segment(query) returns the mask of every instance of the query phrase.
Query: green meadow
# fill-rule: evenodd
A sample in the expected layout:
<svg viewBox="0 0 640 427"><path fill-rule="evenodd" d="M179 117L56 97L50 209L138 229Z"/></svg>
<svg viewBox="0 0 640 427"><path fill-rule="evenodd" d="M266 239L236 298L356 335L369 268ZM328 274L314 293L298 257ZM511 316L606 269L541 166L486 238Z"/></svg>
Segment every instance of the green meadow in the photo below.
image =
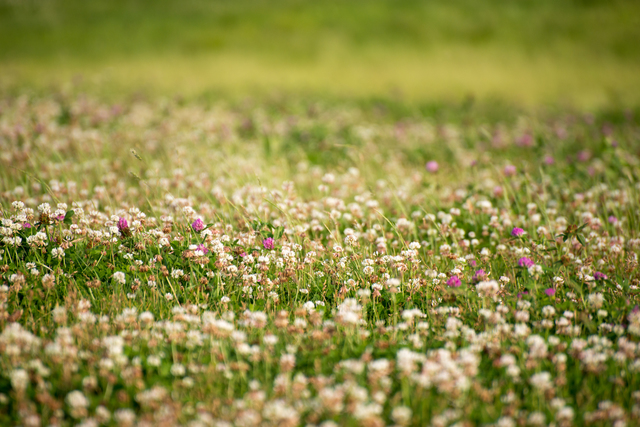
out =
<svg viewBox="0 0 640 427"><path fill-rule="evenodd" d="M119 1L0 0L0 426L32 427L476 427L634 427L640 423L640 2L583 0L477 1L349 0Z"/></svg>
<svg viewBox="0 0 640 427"><path fill-rule="evenodd" d="M363 0L314 2L298 0L176 1L4 1L0 2L0 82L3 88L29 87L43 89L68 85L108 94L121 92L192 96L207 94L238 97L278 94L301 94L348 98L391 97L412 101L434 100L457 101L466 97L500 99L528 106L551 104L595 108L603 106L636 104L640 90L640 5L633 1L562 0L472 1Z"/></svg>

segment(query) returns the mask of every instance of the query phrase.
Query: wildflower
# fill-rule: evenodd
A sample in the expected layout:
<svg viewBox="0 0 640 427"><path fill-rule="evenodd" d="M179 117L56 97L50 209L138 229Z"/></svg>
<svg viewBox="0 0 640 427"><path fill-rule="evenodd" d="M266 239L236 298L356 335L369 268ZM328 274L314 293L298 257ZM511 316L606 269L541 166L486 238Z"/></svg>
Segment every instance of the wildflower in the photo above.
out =
<svg viewBox="0 0 640 427"><path fill-rule="evenodd" d="M55 323L62 324L67 321L67 312L65 308L65 307L56 306L52 311L52 317Z"/></svg>
<svg viewBox="0 0 640 427"><path fill-rule="evenodd" d="M198 218L191 224L192 228L195 232L199 232L203 230L205 228L205 224L203 222L200 218Z"/></svg>
<svg viewBox="0 0 640 427"><path fill-rule="evenodd" d="M486 273L484 269L481 269L477 270L472 278L473 283L474 282L478 282L484 280L486 277Z"/></svg>
<svg viewBox="0 0 640 427"><path fill-rule="evenodd" d="M461 280L457 277L459 276L454 275L447 280L446 284L450 287L456 287L456 288L461 286Z"/></svg>
<svg viewBox="0 0 640 427"><path fill-rule="evenodd" d="M86 409L89 405L89 401L81 391L75 390L70 392L65 399L70 408L70 413L73 418L81 418L86 416Z"/></svg>
<svg viewBox="0 0 640 427"><path fill-rule="evenodd" d="M567 406L563 406L556 414L556 420L561 421L566 421L570 422L574 417L574 411L571 407Z"/></svg>
<svg viewBox="0 0 640 427"><path fill-rule="evenodd" d="M51 254L54 259L62 259L65 255L65 250L60 247L52 249L52 250Z"/></svg>
<svg viewBox="0 0 640 427"><path fill-rule="evenodd" d="M555 295L556 292L554 288L546 288L544 292L546 295L551 297L551 296Z"/></svg>
<svg viewBox="0 0 640 427"><path fill-rule="evenodd" d="M50 203L43 203L38 206L38 211L42 214L49 215L51 212L51 206L48 204Z"/></svg>
<svg viewBox="0 0 640 427"><path fill-rule="evenodd" d="M426 170L431 173L435 173L437 172L439 168L439 164L435 161L433 160L426 163Z"/></svg>
<svg viewBox="0 0 640 427"><path fill-rule="evenodd" d="M529 268L535 265L535 264L530 258L526 257L523 257L517 260L517 262L518 266L523 267Z"/></svg>
<svg viewBox="0 0 640 427"><path fill-rule="evenodd" d="M592 293L587 296L587 300L590 305L594 308L597 309L601 308L604 302L604 297L602 293Z"/></svg>
<svg viewBox="0 0 640 427"><path fill-rule="evenodd" d="M515 175L515 174L517 170L515 166L513 165L509 165L505 166L503 171L504 175L509 176Z"/></svg>
<svg viewBox="0 0 640 427"><path fill-rule="evenodd" d="M543 392L552 387L551 376L550 372L542 372L535 374L530 377L529 381L532 386L538 390Z"/></svg>
<svg viewBox="0 0 640 427"><path fill-rule="evenodd" d="M274 249L275 245L275 240L271 237L269 237L263 240L263 247L268 250L270 250Z"/></svg>
<svg viewBox="0 0 640 427"><path fill-rule="evenodd" d="M55 276L54 276L50 274L46 274L41 278L43 286L44 289L48 290L52 289L55 285Z"/></svg>
<svg viewBox="0 0 640 427"><path fill-rule="evenodd" d="M101 405L96 408L95 413L97 420L103 424L107 424L111 418L111 414L109 410L105 407Z"/></svg>
<svg viewBox="0 0 640 427"><path fill-rule="evenodd" d="M209 250L204 244L200 244L196 246L196 251L200 251L203 255L206 255L209 251Z"/></svg>
<svg viewBox="0 0 640 427"><path fill-rule="evenodd" d="M128 427L134 425L136 418L135 412L130 409L118 409L114 414L114 418L117 424L124 427Z"/></svg>
<svg viewBox="0 0 640 427"><path fill-rule="evenodd" d="M519 237L523 235L524 234L524 230L523 229L518 227L514 227L511 232L511 235L515 237Z"/></svg>
<svg viewBox="0 0 640 427"><path fill-rule="evenodd" d="M112 276L115 282L120 283L118 284L124 285L126 282L126 278L125 273L121 272L117 271L119 272L115 272Z"/></svg>
<svg viewBox="0 0 640 427"><path fill-rule="evenodd" d="M25 370L21 369L16 369L10 372L10 381L13 388L15 390L18 392L22 392L26 389L29 384L29 375Z"/></svg>
<svg viewBox="0 0 640 427"><path fill-rule="evenodd" d="M582 150L577 153L577 160L581 162L585 162L589 160L591 156L591 153L587 150Z"/></svg>
<svg viewBox="0 0 640 427"><path fill-rule="evenodd" d="M170 370L171 374L174 376L184 376L186 372L186 368L182 364L176 363L174 364L173 364Z"/></svg>
<svg viewBox="0 0 640 427"><path fill-rule="evenodd" d="M118 221L117 226L120 232L124 235L126 235L127 232L129 227L128 221L125 218L121 217L120 217Z"/></svg>
<svg viewBox="0 0 640 427"><path fill-rule="evenodd" d="M596 271L593 275L594 279L597 281L603 280L607 280L608 278L608 276L602 272Z"/></svg>
<svg viewBox="0 0 640 427"><path fill-rule="evenodd" d="M400 406L394 408L391 414L391 418L399 425L401 426L409 424L411 420L412 413L411 409L405 406Z"/></svg>
<svg viewBox="0 0 640 427"><path fill-rule="evenodd" d="M354 234L350 234L346 236L344 240L347 245L348 246L352 247L357 245L357 238Z"/></svg>
<svg viewBox="0 0 640 427"><path fill-rule="evenodd" d="M494 280L489 281L482 281L476 285L476 289L479 295L485 297L495 297L500 289L498 282Z"/></svg>

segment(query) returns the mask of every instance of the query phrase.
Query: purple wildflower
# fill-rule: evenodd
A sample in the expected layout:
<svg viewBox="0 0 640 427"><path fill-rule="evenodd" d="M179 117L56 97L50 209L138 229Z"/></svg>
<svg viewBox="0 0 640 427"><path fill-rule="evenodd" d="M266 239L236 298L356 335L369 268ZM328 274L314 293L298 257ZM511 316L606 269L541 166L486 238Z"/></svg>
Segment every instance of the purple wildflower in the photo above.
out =
<svg viewBox="0 0 640 427"><path fill-rule="evenodd" d="M22 224L22 227L25 228L30 228L33 226L28 222L26 222Z"/></svg>
<svg viewBox="0 0 640 427"><path fill-rule="evenodd" d="M593 276L595 280L607 280L608 278L608 276L602 272L596 271Z"/></svg>
<svg viewBox="0 0 640 427"><path fill-rule="evenodd" d="M516 143L518 146L525 147L529 147L533 145L534 139L532 135L527 133L523 134L523 135L516 139Z"/></svg>
<svg viewBox="0 0 640 427"><path fill-rule="evenodd" d="M535 265L535 264L530 258L526 257L521 257L523 258L518 259L517 264L518 262L518 266L523 267L529 268Z"/></svg>
<svg viewBox="0 0 640 427"><path fill-rule="evenodd" d="M118 229L122 236L126 238L131 236L131 230L129 229L129 225L126 219L122 217L120 217L117 224Z"/></svg>
<svg viewBox="0 0 640 427"><path fill-rule="evenodd" d="M555 295L556 292L554 288L548 288L544 291L546 295L551 297L551 296Z"/></svg>
<svg viewBox="0 0 640 427"><path fill-rule="evenodd" d="M461 282L458 276L454 275L447 280L446 284L450 287L456 287L456 288L461 286Z"/></svg>
<svg viewBox="0 0 640 427"><path fill-rule="evenodd" d="M118 221L117 226L120 232L122 232L125 230L129 228L128 222L125 218L121 217L120 217Z"/></svg>
<svg viewBox="0 0 640 427"><path fill-rule="evenodd" d="M591 153L587 150L582 150L577 153L577 160L580 162L584 162L588 161L591 157Z"/></svg>
<svg viewBox="0 0 640 427"><path fill-rule="evenodd" d="M439 164L435 161L432 160L432 161L427 162L426 166L426 170L431 173L435 173L437 172L439 168Z"/></svg>
<svg viewBox="0 0 640 427"><path fill-rule="evenodd" d="M472 279L474 282L478 282L484 280L486 277L486 273L484 269L480 269L476 271Z"/></svg>
<svg viewBox="0 0 640 427"><path fill-rule="evenodd" d="M549 166L554 164L555 163L555 159L552 156L548 155L544 157L544 163Z"/></svg>
<svg viewBox="0 0 640 427"><path fill-rule="evenodd" d="M524 291L517 294L518 299L520 299L524 296L529 294L528 291Z"/></svg>
<svg viewBox="0 0 640 427"><path fill-rule="evenodd" d="M524 234L524 230L523 229L518 227L514 227L511 232L511 235L515 237L519 237L523 235Z"/></svg>
<svg viewBox="0 0 640 427"><path fill-rule="evenodd" d="M608 217L608 222L612 224L614 224L618 222L618 219L614 216L612 215Z"/></svg>
<svg viewBox="0 0 640 427"><path fill-rule="evenodd" d="M515 174L517 170L515 166L513 165L509 165L505 166L503 171L504 175L509 176L515 175Z"/></svg>
<svg viewBox="0 0 640 427"><path fill-rule="evenodd" d="M209 249L203 244L198 244L196 250L197 250L201 251L205 256L209 251Z"/></svg>
<svg viewBox="0 0 640 427"><path fill-rule="evenodd" d="M63 215L58 215L56 218L57 220L62 221L64 220L65 216Z"/></svg>
<svg viewBox="0 0 640 427"><path fill-rule="evenodd" d="M469 260L468 263L470 266L475 267L477 266L477 262L476 261L472 259L473 260Z"/></svg>
<svg viewBox="0 0 640 427"><path fill-rule="evenodd" d="M192 228L195 232L199 232L203 230L205 228L205 224L203 222L200 218L198 218L191 224Z"/></svg>
<svg viewBox="0 0 640 427"><path fill-rule="evenodd" d="M263 240L263 247L266 249L270 250L274 249L275 245L275 240L271 237L269 237Z"/></svg>

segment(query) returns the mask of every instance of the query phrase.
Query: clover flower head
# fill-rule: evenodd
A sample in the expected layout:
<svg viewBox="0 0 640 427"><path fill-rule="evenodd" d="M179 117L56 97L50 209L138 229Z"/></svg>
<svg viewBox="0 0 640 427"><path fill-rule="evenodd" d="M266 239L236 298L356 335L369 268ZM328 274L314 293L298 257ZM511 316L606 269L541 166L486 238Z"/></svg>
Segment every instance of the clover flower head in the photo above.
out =
<svg viewBox="0 0 640 427"><path fill-rule="evenodd" d="M200 218L198 218L191 224L192 228L195 232L199 232L203 230L205 228L205 224L203 222Z"/></svg>
<svg viewBox="0 0 640 427"><path fill-rule="evenodd" d="M120 217L118 221L117 226L120 231L127 229L129 227L128 222L125 218L121 217Z"/></svg>
<svg viewBox="0 0 640 427"><path fill-rule="evenodd" d="M447 280L446 284L450 287L456 287L456 288L461 286L461 280L457 277L459 276L454 275Z"/></svg>
<svg viewBox="0 0 640 427"><path fill-rule="evenodd" d="M271 237L269 237L263 240L263 247L266 249L270 250L274 249L275 245L275 240Z"/></svg>
<svg viewBox="0 0 640 427"><path fill-rule="evenodd" d="M529 268L535 265L534 261L527 257L523 257L517 260L517 262L518 266L523 267Z"/></svg>
<svg viewBox="0 0 640 427"><path fill-rule="evenodd" d="M515 237L519 237L523 235L524 234L524 230L523 229L518 227L514 227L511 232L511 235Z"/></svg>
<svg viewBox="0 0 640 427"><path fill-rule="evenodd" d="M608 278L608 276L602 272L596 271L593 275L594 279L598 281L603 280L607 280Z"/></svg>

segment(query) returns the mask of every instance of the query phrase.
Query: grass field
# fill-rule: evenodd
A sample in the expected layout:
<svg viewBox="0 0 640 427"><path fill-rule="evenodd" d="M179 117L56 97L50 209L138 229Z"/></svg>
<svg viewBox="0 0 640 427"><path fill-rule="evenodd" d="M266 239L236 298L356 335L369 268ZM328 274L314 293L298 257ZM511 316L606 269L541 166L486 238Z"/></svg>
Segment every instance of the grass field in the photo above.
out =
<svg viewBox="0 0 640 427"><path fill-rule="evenodd" d="M347 426L511 427L640 426L640 47L640 3L628 1L327 1L116 1L0 0L0 426L324 427Z"/></svg>
<svg viewBox="0 0 640 427"><path fill-rule="evenodd" d="M472 1L468 0L440 1L385 0L312 2L240 0L235 2L194 0L178 1L65 1L53 0L20 2L3 0L0 4L0 83L5 87L49 88L52 83L59 87L82 76L81 89L106 94L126 92L195 96L205 93L236 97L278 93L364 98L371 96L399 96L408 101L440 100L455 101L467 96L498 98L530 107L542 104L569 105L587 108L636 105L640 90L640 7L636 1Z"/></svg>
<svg viewBox="0 0 640 427"><path fill-rule="evenodd" d="M469 107L417 111L403 104L280 101L252 104L130 100L116 104L62 94L22 95L0 101L2 217L0 252L0 424L7 425L374 426L637 425L640 421L640 280L637 257L640 246L638 116L633 114L515 113L513 109Z"/></svg>

